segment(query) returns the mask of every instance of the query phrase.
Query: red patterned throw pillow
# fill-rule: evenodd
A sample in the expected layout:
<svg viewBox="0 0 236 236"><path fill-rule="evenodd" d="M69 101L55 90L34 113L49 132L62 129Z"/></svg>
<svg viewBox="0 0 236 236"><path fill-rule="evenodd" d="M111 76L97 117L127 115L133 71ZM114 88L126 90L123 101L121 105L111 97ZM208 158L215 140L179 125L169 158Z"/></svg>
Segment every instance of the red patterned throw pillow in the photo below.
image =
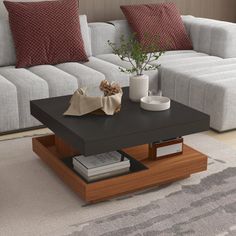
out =
<svg viewBox="0 0 236 236"><path fill-rule="evenodd" d="M66 62L72 62L87 61L88 59L84 48L84 44L80 29L78 6L78 0L59 0L55 1L31 2L15 2L3 1L9 13L9 20L15 46L17 62L15 67L29 67L34 65L47 64L56 64Z"/></svg>
<svg viewBox="0 0 236 236"><path fill-rule="evenodd" d="M120 6L129 23L132 29L136 34L138 40L144 47L156 41L158 42L158 48L165 51L168 50L190 50L193 48L190 40L187 34L179 12L175 4L173 3L163 3L159 4L132 5L124 6Z"/></svg>

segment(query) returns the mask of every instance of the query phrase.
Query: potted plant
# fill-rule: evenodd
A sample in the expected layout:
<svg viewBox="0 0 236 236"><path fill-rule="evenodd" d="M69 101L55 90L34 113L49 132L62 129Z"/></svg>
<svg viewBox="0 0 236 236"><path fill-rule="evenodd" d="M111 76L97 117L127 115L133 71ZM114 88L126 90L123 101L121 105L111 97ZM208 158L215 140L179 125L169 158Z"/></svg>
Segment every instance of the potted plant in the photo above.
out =
<svg viewBox="0 0 236 236"><path fill-rule="evenodd" d="M120 45L118 46L114 43L108 40L108 43L112 49L114 54L118 55L122 61L130 62L131 67L126 69L127 68L120 68L121 71L131 74L130 79L130 84L129 95L131 100L137 102L143 97L148 96L149 88L149 77L143 73L146 71L159 69L160 65L161 64L157 64L153 65L149 63L159 60L158 59L162 56L164 52L158 50L157 40L150 40L153 42L146 46L143 46L136 38L134 34L126 40L125 39L124 35L121 36L120 41Z"/></svg>

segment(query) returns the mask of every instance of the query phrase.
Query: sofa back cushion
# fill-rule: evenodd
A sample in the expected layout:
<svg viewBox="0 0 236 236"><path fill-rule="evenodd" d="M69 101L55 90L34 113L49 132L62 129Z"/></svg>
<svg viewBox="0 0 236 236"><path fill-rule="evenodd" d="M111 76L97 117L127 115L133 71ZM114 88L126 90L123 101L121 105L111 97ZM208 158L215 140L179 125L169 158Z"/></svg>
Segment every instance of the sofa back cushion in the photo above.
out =
<svg viewBox="0 0 236 236"><path fill-rule="evenodd" d="M236 58L236 24L234 23L227 22L209 19L201 18L189 18L185 20L185 23L189 29L190 36L193 43L194 50L208 54L213 56L217 56L223 58Z"/></svg>
<svg viewBox="0 0 236 236"><path fill-rule="evenodd" d="M15 2L3 1L9 13L9 20L14 42L16 53L17 62L16 63L16 67L26 67L44 64L56 64L73 61L87 61L88 59L85 50L80 28L78 8L78 0L59 0L57 1L29 2Z"/></svg>
<svg viewBox="0 0 236 236"><path fill-rule="evenodd" d="M136 5L120 6L129 23L132 29L136 34L138 40L143 46L148 48L150 44L156 43L159 49L163 51L172 50L188 50L192 49L192 44L187 34L179 12L175 4L173 3L163 3L159 4L152 4Z"/></svg>
<svg viewBox="0 0 236 236"><path fill-rule="evenodd" d="M119 38L119 36L116 31L116 29L113 24L107 23L98 22L96 23L89 23L90 32L91 42L92 51L92 55L97 56L95 55L107 54L112 53L112 50L108 43L108 39L109 40L112 42L116 42L117 38Z"/></svg>
<svg viewBox="0 0 236 236"><path fill-rule="evenodd" d="M79 16L80 20L80 26L82 37L84 43L84 47L87 55L88 57L92 56L91 40L90 35L90 31L87 20L87 16L85 15L81 15Z"/></svg>
<svg viewBox="0 0 236 236"><path fill-rule="evenodd" d="M8 20L6 19L1 19L0 22L0 66L3 66L14 65L16 61L15 50L12 36Z"/></svg>
<svg viewBox="0 0 236 236"><path fill-rule="evenodd" d="M3 66L15 65L16 61L16 58L14 44L11 31L10 28L8 19L0 19L0 67ZM90 35L90 31L88 26L87 17L86 15L80 15L80 24L81 32L84 43L85 50L88 57L92 56L91 41Z"/></svg>

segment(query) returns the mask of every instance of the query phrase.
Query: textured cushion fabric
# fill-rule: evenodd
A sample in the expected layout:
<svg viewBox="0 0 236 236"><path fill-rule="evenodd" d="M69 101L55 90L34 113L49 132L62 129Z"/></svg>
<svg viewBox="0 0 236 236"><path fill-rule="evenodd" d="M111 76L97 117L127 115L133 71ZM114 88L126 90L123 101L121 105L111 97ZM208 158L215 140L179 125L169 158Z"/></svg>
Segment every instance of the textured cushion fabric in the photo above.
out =
<svg viewBox="0 0 236 236"><path fill-rule="evenodd" d="M203 53L200 53L193 51L192 52L186 53L185 52L176 54L167 54L163 55L160 59L159 57L159 63L172 62L173 60L176 64L179 61L189 59L191 60L195 58L199 58L208 57L208 55Z"/></svg>
<svg viewBox="0 0 236 236"><path fill-rule="evenodd" d="M109 21L110 24L114 25L116 32L115 44L120 45L120 36L123 35L125 39L126 39L132 35L132 30L127 20L116 20L112 21ZM190 37L190 30L191 26L189 22L196 18L192 16L182 16L182 19L187 33ZM166 54L175 53L189 52L193 52L193 50L177 50L175 51L166 51ZM101 54L103 54L102 52Z"/></svg>
<svg viewBox="0 0 236 236"><path fill-rule="evenodd" d="M189 92L191 96L190 97L190 106L194 108L202 111L209 114L212 118L211 119L211 127L219 131L228 130L235 128L235 120L236 108L235 97L236 91L235 87L236 83L236 69L234 71L232 67L222 71L220 67L219 70L208 74L200 75L194 75L194 79L190 81L190 88ZM236 68L236 63L234 66L233 64L234 68Z"/></svg>
<svg viewBox="0 0 236 236"><path fill-rule="evenodd" d="M112 53L112 50L108 43L108 39L109 40L112 42L116 42L116 32L115 28L112 24L104 23L89 23L89 26L91 35L91 39L92 55L95 56L100 54L111 53Z"/></svg>
<svg viewBox="0 0 236 236"><path fill-rule="evenodd" d="M159 50L177 50L192 49L192 44L185 30L185 28L180 15L176 6L174 3L163 3L159 4L153 4L137 5L121 6L122 10L133 30L137 35L138 39L145 48L151 43L156 43L155 37L158 36L158 45Z"/></svg>
<svg viewBox="0 0 236 236"><path fill-rule="evenodd" d="M167 65L176 66L192 64L194 62L200 62L204 63L208 61L215 61L221 58L214 57L210 57L206 54L200 53L190 50L185 50L187 51L169 51L167 52L157 61L152 62L151 64L155 65L156 64L160 64L163 66ZM103 60L114 64L120 67L127 68L131 68L131 67L130 63L122 61L117 55L111 54L105 54L101 55L98 55L97 58L99 58ZM150 90L155 91L157 91L158 87L157 88L158 82L158 72L159 71L155 70L153 71L149 71L145 72L149 77L149 84Z"/></svg>
<svg viewBox="0 0 236 236"><path fill-rule="evenodd" d="M96 69L99 70L106 75L106 76L109 81L109 78L113 78L113 81L119 82L122 86L128 85L129 83L129 74L121 73L118 67L125 68L127 69L131 67L130 63L121 60L117 55L111 54L102 54L104 55L99 55L96 57L102 60L102 61L109 62L109 65L105 65L107 64L103 62L98 63L100 64L100 68L97 67ZM148 71L144 72L149 76L149 86L150 90L154 92L157 91L158 77L158 73L157 69L152 71ZM96 60L92 61L90 60L91 65L92 63L95 64L94 62L98 61ZM115 65L111 66L111 63ZM119 76L122 75L121 77Z"/></svg>
<svg viewBox="0 0 236 236"><path fill-rule="evenodd" d="M218 56L224 58L232 58L236 57L236 43L235 45L236 37L236 24L232 23L214 20L208 19L199 18L191 17L183 17L183 20L188 30L193 44L194 50L206 53L210 55Z"/></svg>
<svg viewBox="0 0 236 236"><path fill-rule="evenodd" d="M205 101L205 108L210 115L211 117L211 127L219 131L225 131L235 129L236 125L235 117L236 111L236 103L235 96L236 92L235 90L236 86L236 82L235 77L236 77L236 73L233 74L225 80L217 81L219 82L209 84L207 87L208 88L205 94L206 94ZM223 77L224 79L224 75L222 75Z"/></svg>
<svg viewBox="0 0 236 236"><path fill-rule="evenodd" d="M87 20L87 16L85 15L80 15L79 18L80 26L82 37L84 43L84 47L87 57L93 56L92 55L91 40L90 35L90 31Z"/></svg>
<svg viewBox="0 0 236 236"><path fill-rule="evenodd" d="M67 72L67 73L72 75L77 79L78 87L95 86L99 86L101 82L101 81L105 79L105 76L101 73L97 71L82 64L74 62L75 63L71 62L72 63L63 63L55 66L58 68L63 71Z"/></svg>
<svg viewBox="0 0 236 236"><path fill-rule="evenodd" d="M9 21L5 19L0 19L0 66L4 66L15 65L16 63L16 56L14 44L11 31L10 28ZM87 56L91 56L92 54L91 47L91 43L90 32L87 21L87 17L85 15L81 15L80 18L80 27L85 49Z"/></svg>
<svg viewBox="0 0 236 236"><path fill-rule="evenodd" d="M49 96L52 97L67 95L73 94L76 89L77 91L78 86L77 79L73 76L61 70L54 66L48 65L38 65L40 66L35 66L28 68L30 69L28 70L37 75L41 78L47 82L49 89Z"/></svg>
<svg viewBox="0 0 236 236"><path fill-rule="evenodd" d="M235 83L236 85L236 59L220 59L215 61L211 61L200 64L185 65L183 65L177 68L166 67L162 67L161 72L162 86L164 95L165 95L179 102L204 112L211 116L211 127L219 131L223 131L232 129L236 127L236 121L232 114L236 113L235 99L233 98L236 94Z"/></svg>
<svg viewBox="0 0 236 236"><path fill-rule="evenodd" d="M47 82L42 79L36 75L25 69L16 69L16 68L12 66L10 67L1 67L0 70L0 75L2 76L13 84L14 84L17 90L18 107L19 113L19 128L25 128L40 125L40 123L30 115L30 100L32 100L44 98L48 98L49 96L49 92Z"/></svg>
<svg viewBox="0 0 236 236"><path fill-rule="evenodd" d="M109 23L113 25L115 28L116 35L114 43L117 43L115 44L120 45L120 36L123 35L125 40L126 39L127 39L131 37L133 32L132 31L132 30L127 20L116 20L112 21L109 21Z"/></svg>
<svg viewBox="0 0 236 236"><path fill-rule="evenodd" d="M17 91L15 86L10 82L0 75L0 133L6 131L19 129L19 116L17 98Z"/></svg>
<svg viewBox="0 0 236 236"><path fill-rule="evenodd" d="M80 29L78 7L78 0L60 0L56 1L34 2L13 2L3 1L9 13L9 20L15 45L17 62L15 67L26 67L43 64L54 64L71 61L87 61L87 56L84 47L84 45Z"/></svg>
<svg viewBox="0 0 236 236"><path fill-rule="evenodd" d="M16 61L15 50L11 32L8 20L2 19L0 21L0 66L3 66L14 65Z"/></svg>
<svg viewBox="0 0 236 236"><path fill-rule="evenodd" d="M190 105L189 88L189 83L193 76L199 76L208 75L215 72L218 73L223 69L227 70L228 69L232 68L236 65L234 61L232 65L225 61L221 59L216 61L212 61L206 62L203 64L199 64L194 63L190 66L191 65L185 66L183 65L180 67L173 68L169 67L170 68L163 67L160 74L162 79L163 88L163 92L172 98L186 105ZM198 100L201 100L200 96Z"/></svg>
<svg viewBox="0 0 236 236"><path fill-rule="evenodd" d="M197 62L206 62L212 59L213 61L217 58L218 60L218 57L212 57L206 54L195 52L194 51L191 53L184 53L186 52L175 54L166 54L161 57L158 61L151 62L152 65L161 64L161 66L170 66L177 67L179 66L191 64Z"/></svg>

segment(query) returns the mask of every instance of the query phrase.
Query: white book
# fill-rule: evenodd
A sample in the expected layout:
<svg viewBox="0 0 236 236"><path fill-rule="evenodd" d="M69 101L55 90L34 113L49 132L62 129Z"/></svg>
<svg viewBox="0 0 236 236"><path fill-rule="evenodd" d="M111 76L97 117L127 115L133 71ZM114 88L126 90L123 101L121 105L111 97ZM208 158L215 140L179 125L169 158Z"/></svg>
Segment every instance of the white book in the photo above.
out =
<svg viewBox="0 0 236 236"><path fill-rule="evenodd" d="M129 168L130 166L130 162L122 162L118 163L115 165L109 166L109 165L101 169L100 166L97 170L96 168L89 170L82 165L77 160L73 160L73 166L74 166L80 169L81 171L82 172L88 176L91 176L101 174L108 172L119 170L125 168Z"/></svg>
<svg viewBox="0 0 236 236"><path fill-rule="evenodd" d="M129 167L128 167L118 170L110 172L102 173L104 174L95 175L90 177L85 174L79 169L75 166L74 165L74 170L80 174L82 176L89 182L91 181L100 180L106 178L115 176L127 173L129 173Z"/></svg>
<svg viewBox="0 0 236 236"><path fill-rule="evenodd" d="M115 151L114 152L110 152L97 155L90 156L86 157L82 155L81 156L77 156L73 158L73 164L80 168L84 170L87 175L93 173L99 173L99 171L108 170L106 169L111 169L118 166L130 166L130 162L128 158L124 157L123 160L121 154Z"/></svg>

